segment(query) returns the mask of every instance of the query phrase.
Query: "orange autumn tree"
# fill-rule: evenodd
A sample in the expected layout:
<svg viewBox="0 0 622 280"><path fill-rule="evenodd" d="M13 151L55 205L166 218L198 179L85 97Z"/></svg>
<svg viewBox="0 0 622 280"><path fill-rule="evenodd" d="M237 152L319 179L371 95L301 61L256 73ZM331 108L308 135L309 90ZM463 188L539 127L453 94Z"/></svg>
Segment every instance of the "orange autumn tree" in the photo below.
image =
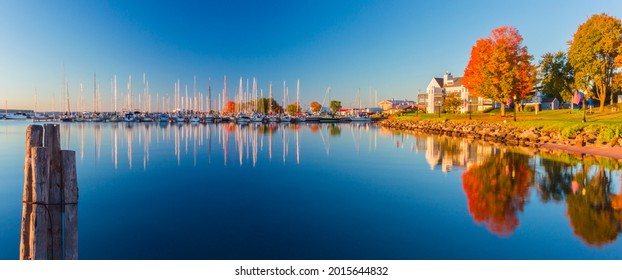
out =
<svg viewBox="0 0 622 280"><path fill-rule="evenodd" d="M226 103L226 107L225 109L227 113L235 113L236 106L235 102L231 101L229 101Z"/></svg>
<svg viewBox="0 0 622 280"><path fill-rule="evenodd" d="M473 95L494 100L500 103L504 104L510 99L516 98L521 99L526 98L533 86L535 75L535 68L531 63L532 56L528 54L527 46L521 46L523 39L516 28L509 26L505 26L491 30L489 38L482 38L476 41L476 45L472 47L470 60L464 72L464 85ZM501 115L505 116L505 107L501 105Z"/></svg>

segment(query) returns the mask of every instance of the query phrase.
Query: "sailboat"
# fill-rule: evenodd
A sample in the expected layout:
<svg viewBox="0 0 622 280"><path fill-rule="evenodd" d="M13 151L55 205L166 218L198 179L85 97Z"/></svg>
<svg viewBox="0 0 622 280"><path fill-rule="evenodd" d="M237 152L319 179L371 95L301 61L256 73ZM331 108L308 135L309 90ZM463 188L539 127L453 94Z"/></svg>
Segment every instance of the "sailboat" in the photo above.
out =
<svg viewBox="0 0 622 280"><path fill-rule="evenodd" d="M325 116L320 117L319 122L326 123L335 123L340 121L340 119L333 116L323 115ZM324 106L324 101L325 103L326 99L327 96L330 103L330 87L331 86L327 87L325 98L322 104L322 109Z"/></svg>
<svg viewBox="0 0 622 280"><path fill-rule="evenodd" d="M72 122L74 119L71 114L70 107L68 92L68 83L69 82L65 81L65 92L67 105L66 109L66 113L60 119L61 122Z"/></svg>
<svg viewBox="0 0 622 280"><path fill-rule="evenodd" d="M356 122L370 122L371 120L371 118L367 116L367 114L363 112L362 113L362 108L360 94L360 88L357 93L358 95L359 102L359 106L358 111L356 115L351 117L351 121Z"/></svg>
<svg viewBox="0 0 622 280"><path fill-rule="evenodd" d="M208 123L213 123L215 119L215 118L212 112L211 99L211 79L208 79L208 95L207 100L208 110L208 114L204 117L203 118L203 122Z"/></svg>

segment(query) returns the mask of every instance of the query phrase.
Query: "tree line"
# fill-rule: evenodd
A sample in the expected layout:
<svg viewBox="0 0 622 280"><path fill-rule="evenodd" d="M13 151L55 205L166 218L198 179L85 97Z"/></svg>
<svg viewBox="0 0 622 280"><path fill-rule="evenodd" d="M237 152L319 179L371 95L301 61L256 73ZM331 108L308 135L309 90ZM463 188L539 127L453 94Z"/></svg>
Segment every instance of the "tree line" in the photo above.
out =
<svg viewBox="0 0 622 280"><path fill-rule="evenodd" d="M291 115L302 113L303 109L299 102L295 102L288 105L285 108L272 98L260 98L256 100L244 102L240 102L228 101L225 105L224 112L232 114L241 111L245 108L251 108L252 111L262 114L267 114L271 113L278 114L282 114L287 113ZM341 101L335 100L331 100L329 106L333 113L342 108ZM316 101L310 102L310 110L316 113L320 113L322 109L322 105Z"/></svg>
<svg viewBox="0 0 622 280"><path fill-rule="evenodd" d="M601 102L599 111L603 111L607 101L614 103L614 97L622 88L622 25L621 20L603 13L591 16L587 21L580 25L570 41L568 50L545 53L537 65L531 63L533 58L528 52L527 47L522 45L523 39L516 27L506 26L493 29L488 37L478 39L472 48L469 62L464 71L464 85L471 94L504 104L528 98L533 91L534 85L540 85L546 94L563 102L571 101L575 92L580 91L584 93L584 98L592 98ZM505 106L501 106L501 114L505 115Z"/></svg>

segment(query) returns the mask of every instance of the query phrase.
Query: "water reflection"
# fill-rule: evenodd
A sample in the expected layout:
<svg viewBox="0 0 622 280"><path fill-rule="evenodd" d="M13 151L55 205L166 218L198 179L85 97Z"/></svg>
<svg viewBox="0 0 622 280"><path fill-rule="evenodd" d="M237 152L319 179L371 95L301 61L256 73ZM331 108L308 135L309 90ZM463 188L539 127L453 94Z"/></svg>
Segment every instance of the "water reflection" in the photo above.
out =
<svg viewBox="0 0 622 280"><path fill-rule="evenodd" d="M519 226L518 213L522 212L527 201L529 187L533 184L534 170L529 163L530 156L504 151L488 157L478 164L471 165L462 176L463 188L468 200L469 211L477 223L483 223L491 232L501 235L509 235Z"/></svg>
<svg viewBox="0 0 622 280"><path fill-rule="evenodd" d="M472 143L468 140L398 133L381 129L381 134L392 136L398 149L410 146L410 150L417 153L424 151L426 160L431 170L435 170L439 167L442 172L461 171L462 187L467 200L468 209L474 221L485 226L489 232L501 236L508 236L515 232L520 225L520 216L530 202L531 192L535 192L542 203L565 203L567 207L566 215L575 236L589 246L600 247L614 243L622 230L622 196L620 192L620 182L611 181L616 173L622 182L620 162L608 159L588 157L581 159L563 153L554 155L548 154L539 154L534 150L522 150L522 148L509 148L487 143Z"/></svg>
<svg viewBox="0 0 622 280"><path fill-rule="evenodd" d="M590 167L586 165L579 167L572 180L571 187L572 191L567 195L566 201L570 223L576 235L589 245L602 246L614 242L621 230L621 224L622 220L619 202L620 200L620 195L613 194L611 188L611 174L605 170L603 166L594 167Z"/></svg>
<svg viewBox="0 0 622 280"><path fill-rule="evenodd" d="M279 157L282 164L290 161L300 164L304 159L301 154L301 134L307 133L320 136L314 141L321 143L326 155L330 155L330 138L340 137L342 129L341 125L299 124L255 124L239 125L230 123L209 125L195 124L147 124L125 123L91 124L80 123L62 126L66 136L64 146L69 147L72 126L78 129L79 147L78 152L82 161L85 157L85 153L94 148L93 156L100 161L101 148L107 144L102 138L105 131L110 135L105 138L110 140L110 152L113 164L115 169L119 168L119 153L126 152L126 161L129 169L135 168L137 155L142 164L143 170L147 169L150 163L150 153L154 144L161 148L172 148L171 153L178 166L181 166L186 155L192 156L192 164L196 167L202 157L206 157L209 164L213 162L213 153L217 152L221 159L223 166L230 165L233 159L237 166L243 166L248 164L254 167L259 163L262 155L265 151L270 162L275 155ZM352 125L353 148L360 152L361 133L369 133L369 151L376 148L375 138L370 132L371 124ZM90 137L92 137L92 146L84 141ZM102 130L102 126L108 126L111 128ZM218 151L214 150L214 146L218 147Z"/></svg>
<svg viewBox="0 0 622 280"><path fill-rule="evenodd" d="M399 155L411 154L424 165L423 172L441 172L455 176L462 181L454 186L463 194L467 201L462 210L467 211L474 223L480 225L493 235L508 237L520 228L521 220L531 203L566 205L565 215L558 217L567 221L570 226L566 231L575 236L589 246L602 247L615 242L621 230L622 218L622 198L619 191L620 181L613 178L622 178L620 162L537 153L532 150L524 150L483 143L477 143L464 139L405 134L376 127L370 124L249 124L245 125L229 124L194 125L188 124L158 124L109 123L62 125L65 148L71 146L70 135L74 134L81 160L91 157L98 162L103 151L105 160L109 150L114 169L142 167L146 171L153 165L168 163L179 166L190 166L198 170L205 164L228 168L245 167L255 168L272 164L285 165L300 165L318 158L323 159L340 160L344 149L364 154L366 150L375 157L385 155L388 149L399 149ZM392 157L381 162L391 165ZM331 157L331 140L335 151ZM387 140L378 142L378 136Z"/></svg>

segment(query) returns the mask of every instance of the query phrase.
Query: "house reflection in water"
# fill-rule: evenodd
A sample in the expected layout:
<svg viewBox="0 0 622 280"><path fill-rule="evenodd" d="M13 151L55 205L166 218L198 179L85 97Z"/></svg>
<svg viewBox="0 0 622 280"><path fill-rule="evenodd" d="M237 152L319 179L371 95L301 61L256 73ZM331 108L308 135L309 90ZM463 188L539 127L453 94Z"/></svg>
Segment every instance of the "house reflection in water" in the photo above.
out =
<svg viewBox="0 0 622 280"><path fill-rule="evenodd" d="M495 150L495 147L490 145L474 145L466 139L455 139L443 137L436 137L429 136L424 139L425 143L425 158L431 170L435 170L436 166L440 166L442 172L451 172L453 167L458 167L467 168L471 165L477 163L493 154Z"/></svg>

